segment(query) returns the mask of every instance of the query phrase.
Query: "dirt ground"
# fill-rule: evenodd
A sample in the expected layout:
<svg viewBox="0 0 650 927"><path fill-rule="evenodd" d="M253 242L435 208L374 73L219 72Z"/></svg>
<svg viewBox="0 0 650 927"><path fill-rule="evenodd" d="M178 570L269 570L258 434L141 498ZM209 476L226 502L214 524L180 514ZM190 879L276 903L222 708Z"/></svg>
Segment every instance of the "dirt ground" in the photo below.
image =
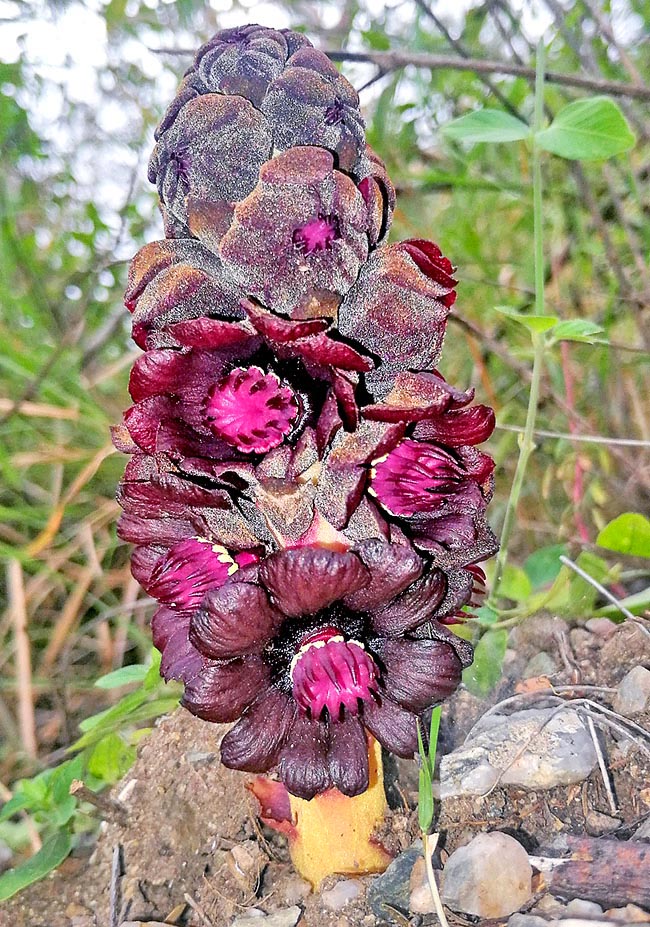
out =
<svg viewBox="0 0 650 927"><path fill-rule="evenodd" d="M361 894L342 911L330 911L292 871L283 837L260 825L252 797L244 787L246 777L220 766L217 746L227 726L204 724L181 710L161 720L142 745L134 768L112 793L128 809L126 820L103 821L97 844L89 857L70 858L57 872L8 903L0 913L1 927L113 927L110 914L122 921L160 921L185 927L224 927L253 907L269 913L296 904L304 911L298 927L370 927L381 922L366 903L366 892L374 877L363 878ZM611 728L601 734L604 755L616 807L614 814L600 769L578 785L533 792L510 786L496 788L483 798L447 799L440 808L441 859L482 830L501 830L514 835L533 856L563 834L601 836L627 841L650 814L650 762L642 735L622 734ZM611 709L614 688L631 667L650 664L650 638L637 624L611 625L598 622L571 628L563 621L539 617L512 631L504 678L489 700L480 700L460 690L445 711L440 749L447 752L459 745L483 713L508 698L507 710L539 706L550 686L575 688L562 690L564 697L589 698ZM416 837L417 766L412 762L387 762L388 792L393 808L381 838L394 854L404 850ZM435 923L434 915L403 917L404 924L423 925ZM650 730L650 713L633 717L640 729ZM545 676L533 674L542 653L547 655ZM119 901L111 900L111 886L119 889ZM337 879L323 885L326 891Z"/></svg>

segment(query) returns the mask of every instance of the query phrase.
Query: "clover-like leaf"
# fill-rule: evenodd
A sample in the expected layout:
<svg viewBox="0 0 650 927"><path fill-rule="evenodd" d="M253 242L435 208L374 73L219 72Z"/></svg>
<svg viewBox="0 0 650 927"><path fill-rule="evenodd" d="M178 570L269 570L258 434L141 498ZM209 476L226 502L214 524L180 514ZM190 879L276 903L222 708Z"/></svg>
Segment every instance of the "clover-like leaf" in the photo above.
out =
<svg viewBox="0 0 650 927"><path fill-rule="evenodd" d="M574 160L596 160L605 159L629 150L634 146L636 139L619 107L610 98L599 96L570 103L559 112L549 127L536 134L535 142L540 148L567 159Z"/></svg>
<svg viewBox="0 0 650 927"><path fill-rule="evenodd" d="M504 143L522 140L530 136L531 131L528 125L505 111L489 108L485 108L467 114L443 126L441 130L448 137L456 140L472 143L486 142L491 143Z"/></svg>

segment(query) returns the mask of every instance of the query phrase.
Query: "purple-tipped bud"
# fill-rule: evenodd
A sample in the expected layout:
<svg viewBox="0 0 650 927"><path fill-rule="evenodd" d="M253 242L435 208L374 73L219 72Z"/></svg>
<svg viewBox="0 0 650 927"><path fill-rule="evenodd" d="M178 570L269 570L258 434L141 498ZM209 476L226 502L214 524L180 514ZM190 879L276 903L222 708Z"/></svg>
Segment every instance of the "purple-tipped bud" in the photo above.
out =
<svg viewBox="0 0 650 927"><path fill-rule="evenodd" d="M437 512L452 496L457 503L459 496L465 503L476 499L478 507L483 505L483 497L478 485L488 480L494 467L492 459L482 454L478 471L474 476L470 474L459 459L441 446L410 440L404 440L388 454L374 462L371 474L371 491L390 513L397 516L412 516L419 514Z"/></svg>
<svg viewBox="0 0 650 927"><path fill-rule="evenodd" d="M229 577L238 570L238 565L223 546L214 544L203 538L192 537L177 544L162 558L152 572L148 584L148 592L160 602L169 607L183 610L198 607L207 592L223 585Z"/></svg>

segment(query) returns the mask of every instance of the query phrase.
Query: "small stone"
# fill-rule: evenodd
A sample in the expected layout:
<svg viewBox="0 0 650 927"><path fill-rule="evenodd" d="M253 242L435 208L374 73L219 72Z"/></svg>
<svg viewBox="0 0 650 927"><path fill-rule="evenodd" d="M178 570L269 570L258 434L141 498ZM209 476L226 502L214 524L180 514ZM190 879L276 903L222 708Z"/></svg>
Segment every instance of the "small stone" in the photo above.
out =
<svg viewBox="0 0 650 927"><path fill-rule="evenodd" d="M596 766L597 758L591 737L576 711L570 708L559 710L550 708L519 711L508 716L494 715L485 718L476 734L464 744L441 759L441 799L471 795L483 795L498 782L504 785L516 785L531 790L537 789L544 790L560 785L569 785L583 781Z"/></svg>
<svg viewBox="0 0 650 927"><path fill-rule="evenodd" d="M422 857L422 841L416 841L412 846L398 856L388 867L385 872L372 881L368 890L367 896L369 907L381 922L400 923L398 919L391 916L390 906L401 912L407 912L409 907L409 882L412 869L417 859Z"/></svg>
<svg viewBox="0 0 650 927"><path fill-rule="evenodd" d="M638 665L628 672L619 684L613 702L613 706L616 711L626 716L636 714L646 710L650 705L650 670L642 666Z"/></svg>
<svg viewBox="0 0 650 927"><path fill-rule="evenodd" d="M536 904L534 910L537 913L555 918L560 917L564 913L565 909L561 902L552 895L547 893L540 898Z"/></svg>
<svg viewBox="0 0 650 927"><path fill-rule="evenodd" d="M545 918L533 915L516 913L509 918L507 922L507 927L547 927L548 922Z"/></svg>
<svg viewBox="0 0 650 927"><path fill-rule="evenodd" d="M230 852L234 864L240 875L247 875L257 868L257 861L256 857L258 856L257 845L254 841L245 841L244 843L233 846Z"/></svg>
<svg viewBox="0 0 650 927"><path fill-rule="evenodd" d="M596 903L585 899L579 899L577 898L570 901L566 906L566 914L575 918L583 917L587 918L594 917L601 917L603 913L602 907Z"/></svg>
<svg viewBox="0 0 650 927"><path fill-rule="evenodd" d="M361 892L361 887L358 882L352 879L338 881L334 887L321 893L321 899L324 906L333 911L337 911L341 910L348 904L358 898Z"/></svg>
<svg viewBox="0 0 650 927"><path fill-rule="evenodd" d="M650 913L646 911L634 904L628 904L626 907L610 909L605 912L605 916L621 922L627 925L634 923L645 923L650 922Z"/></svg>
<svg viewBox="0 0 650 927"><path fill-rule="evenodd" d="M614 832L621 824L621 820L606 814L605 814L592 809L588 811L585 821L586 830L589 835L594 836L598 836Z"/></svg>
<svg viewBox="0 0 650 927"><path fill-rule="evenodd" d="M312 891L310 883L305 880L295 876L287 882L283 892L283 896L286 902L292 905L295 905L305 900Z"/></svg>
<svg viewBox="0 0 650 927"><path fill-rule="evenodd" d="M262 919L264 922L263 927L294 927L298 923L302 913L300 908L296 906L278 911L268 915L265 915L257 909L250 909L246 915L239 916L232 922L231 927L253 927L253 925L262 924Z"/></svg>
<svg viewBox="0 0 650 927"><path fill-rule="evenodd" d="M529 660L523 671L523 678L533 678L543 676L551 676L558 672L558 667L556 661L547 653L543 651L536 654Z"/></svg>
<svg viewBox="0 0 650 927"><path fill-rule="evenodd" d="M418 914L424 914L435 913L435 906L431 891L428 882L424 858L418 858L415 863L411 872L410 881L410 892L409 909L411 913Z"/></svg>
<svg viewBox="0 0 650 927"><path fill-rule="evenodd" d="M454 851L445 864L440 895L442 901L454 911L486 918L498 918L513 914L532 898L532 869L526 851L514 838L499 832L478 834L469 844Z"/></svg>
<svg viewBox="0 0 650 927"><path fill-rule="evenodd" d="M613 636L618 626L608 618L592 618L585 623L585 627L593 634L606 640Z"/></svg>
<svg viewBox="0 0 650 927"><path fill-rule="evenodd" d="M650 841L650 817L637 828L632 838L634 840L646 840Z"/></svg>
<svg viewBox="0 0 650 927"><path fill-rule="evenodd" d="M13 852L9 845L2 840L0 840L0 873L10 867L13 859Z"/></svg>

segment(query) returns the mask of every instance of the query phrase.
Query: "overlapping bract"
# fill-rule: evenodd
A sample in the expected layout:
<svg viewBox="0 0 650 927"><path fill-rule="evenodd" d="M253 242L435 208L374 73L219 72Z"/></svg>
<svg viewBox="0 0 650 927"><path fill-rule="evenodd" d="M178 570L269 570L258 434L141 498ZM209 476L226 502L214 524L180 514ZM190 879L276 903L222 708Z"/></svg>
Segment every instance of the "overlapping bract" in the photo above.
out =
<svg viewBox="0 0 650 927"><path fill-rule="evenodd" d="M184 706L209 721L239 721L222 743L222 759L232 767L259 772L276 769L290 791L307 799L332 786L353 795L368 787L367 731L394 753L409 757L417 749L416 718L455 690L472 649L448 629L484 589L480 564L497 548L484 514L491 496L493 462L476 448L494 429L494 412L446 382L437 370L449 312L456 299L454 268L434 244L420 239L385 245L395 198L382 162L367 148L355 90L303 36L256 26L222 32L200 49L158 131L149 177L158 184L167 238L143 247L132 263L126 296L136 342L144 352L133 367L129 389L134 403L114 432L115 445L132 456L120 487L120 536L134 543L133 574L160 604L152 623L154 643L162 651L162 674L185 682Z"/></svg>

